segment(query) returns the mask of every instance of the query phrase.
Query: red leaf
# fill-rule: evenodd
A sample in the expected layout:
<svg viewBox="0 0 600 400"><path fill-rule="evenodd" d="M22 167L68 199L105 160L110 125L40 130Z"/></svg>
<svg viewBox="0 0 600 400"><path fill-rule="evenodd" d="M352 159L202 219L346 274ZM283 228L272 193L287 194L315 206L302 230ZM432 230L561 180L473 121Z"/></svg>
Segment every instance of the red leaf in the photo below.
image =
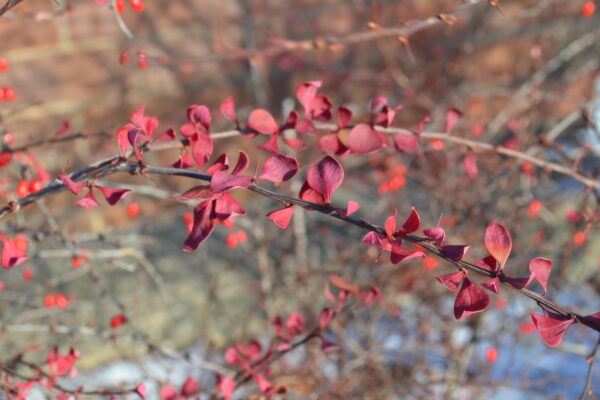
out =
<svg viewBox="0 0 600 400"><path fill-rule="evenodd" d="M403 261L408 261L408 260L420 257L425 257L424 253L420 251L412 251L402 247L401 246L402 241L397 239L392 245L391 254L390 259L393 264L396 264Z"/></svg>
<svg viewBox="0 0 600 400"><path fill-rule="evenodd" d="M340 276L335 274L330 274L329 279L330 283L339 289L346 291L350 293L356 294L360 293L360 289L358 285L351 282Z"/></svg>
<svg viewBox="0 0 600 400"><path fill-rule="evenodd" d="M190 377L188 377L181 387L181 395L185 397L191 397L197 395L200 391L200 386L196 380Z"/></svg>
<svg viewBox="0 0 600 400"><path fill-rule="evenodd" d="M347 126L351 121L353 116L353 114L349 108L345 106L342 106L338 108L337 116L337 120L338 128L342 129L343 128Z"/></svg>
<svg viewBox="0 0 600 400"><path fill-rule="evenodd" d="M345 154L349 149L341 142L336 134L326 134L319 139L318 144L323 151L339 155Z"/></svg>
<svg viewBox="0 0 600 400"><path fill-rule="evenodd" d="M386 146L385 139L380 133L376 131L368 124L361 123L356 125L350 132L348 136L348 146L353 153L360 154L366 154L374 152Z"/></svg>
<svg viewBox="0 0 600 400"><path fill-rule="evenodd" d="M464 157L463 162L463 167L468 176L473 180L476 180L478 176L478 169L476 159L474 155L472 154L468 154Z"/></svg>
<svg viewBox="0 0 600 400"><path fill-rule="evenodd" d="M436 277L435 279L448 289L453 292L458 291L459 286L461 282L465 275L462 271L458 271L458 272L446 275Z"/></svg>
<svg viewBox="0 0 600 400"><path fill-rule="evenodd" d="M289 206L284 208L273 211L267 214L267 218L277 225L279 228L284 229L288 226L293 215L293 206Z"/></svg>
<svg viewBox="0 0 600 400"><path fill-rule="evenodd" d="M388 104L388 99L382 96L377 96L371 101L370 110L372 113L376 111L380 106L384 106Z"/></svg>
<svg viewBox="0 0 600 400"><path fill-rule="evenodd" d="M242 176L232 175L222 171L219 171L213 174L210 182L211 190L215 193L219 193L230 190L236 188L247 188L252 182L253 178L249 176Z"/></svg>
<svg viewBox="0 0 600 400"><path fill-rule="evenodd" d="M357 212L360 208L360 204L354 201L350 200L347 204L347 208L345 211L345 216L347 217Z"/></svg>
<svg viewBox="0 0 600 400"><path fill-rule="evenodd" d="M443 242L445 238L445 232L443 228L439 227L433 227L435 228L430 228L426 229L423 231L426 236L440 247L443 245Z"/></svg>
<svg viewBox="0 0 600 400"><path fill-rule="evenodd" d="M308 182L305 182L302 187L299 193L299 198L303 200L313 202L319 204L326 204L324 196L309 186Z"/></svg>
<svg viewBox="0 0 600 400"><path fill-rule="evenodd" d="M418 136L411 134L395 134L393 137L394 145L397 151L401 153L413 153L417 150L419 140Z"/></svg>
<svg viewBox="0 0 600 400"><path fill-rule="evenodd" d="M166 385L161 387L160 392L160 400L178 400L179 395L178 395L177 391L174 387L169 385Z"/></svg>
<svg viewBox="0 0 600 400"><path fill-rule="evenodd" d="M191 188L186 191L180 195L171 197L172 199L180 201L198 200L203 199L210 199L214 194L210 189L210 185L199 185Z"/></svg>
<svg viewBox="0 0 600 400"><path fill-rule="evenodd" d="M531 318L539 333L543 342L550 347L556 347L561 343L564 335L568 329L575 321L571 319L555 319L545 315L540 315L535 313L531 313Z"/></svg>
<svg viewBox="0 0 600 400"><path fill-rule="evenodd" d="M227 156L225 153L221 155L211 164L211 166L205 170L205 172L210 174L214 173L218 171L223 171L228 169L229 167L229 161Z"/></svg>
<svg viewBox="0 0 600 400"><path fill-rule="evenodd" d="M488 256L474 264L481 268L490 271L495 271L497 266L497 262L494 257L490 256Z"/></svg>
<svg viewBox="0 0 600 400"><path fill-rule="evenodd" d="M224 100L223 101L220 106L220 111L224 117L225 117L236 124L236 127L238 124L238 120L235 111L235 104L234 99L231 95Z"/></svg>
<svg viewBox="0 0 600 400"><path fill-rule="evenodd" d="M222 378L219 383L217 387L218 392L222 395L224 400L231 400L232 395L235 391L236 383L233 377L227 376L223 378Z"/></svg>
<svg viewBox="0 0 600 400"><path fill-rule="evenodd" d="M456 319L469 316L471 314L483 311L489 306L490 299L488 294L482 289L472 283L469 279L465 277L460 290L456 298L454 306L454 314Z"/></svg>
<svg viewBox="0 0 600 400"><path fill-rule="evenodd" d="M273 385L261 374L257 374L254 379L255 379L259 387L260 391L264 394L270 391L273 387Z"/></svg>
<svg viewBox="0 0 600 400"><path fill-rule="evenodd" d="M486 230L484 240L484 244L489 253L500 263L500 270L503 269L512 249L512 240L510 234L506 228L502 224L492 223Z"/></svg>
<svg viewBox="0 0 600 400"><path fill-rule="evenodd" d="M75 204L79 206L84 208L89 209L99 206L99 204L94 196L93 192L91 187L89 187L87 195L83 198L79 199Z"/></svg>
<svg viewBox="0 0 600 400"><path fill-rule="evenodd" d="M214 217L222 221L227 220L229 217L234 216L245 215L246 212L242 205L236 200L227 191L219 197L214 201L215 205L214 208Z"/></svg>
<svg viewBox="0 0 600 400"><path fill-rule="evenodd" d="M68 189L75 195L79 195L80 193L87 185L86 183L77 183L72 180L67 176L66 175L62 175L58 177L58 179L63 182Z"/></svg>
<svg viewBox="0 0 600 400"><path fill-rule="evenodd" d="M321 330L325 329L331 322L333 318L334 314L333 310L332 310L328 308L324 308L321 312L319 316L319 326Z"/></svg>
<svg viewBox="0 0 600 400"><path fill-rule="evenodd" d="M452 131L457 122L460 118L463 115L461 111L455 108L452 108L447 110L446 115L446 125L445 132L448 134Z"/></svg>
<svg viewBox="0 0 600 400"><path fill-rule="evenodd" d="M443 245L441 248L442 252L448 256L452 260L456 262L461 261L465 254L469 250L470 246L466 245Z"/></svg>
<svg viewBox="0 0 600 400"><path fill-rule="evenodd" d="M119 149L119 152L121 156L125 155L130 145L128 135L129 131L133 129L138 129L132 124L127 124L119 129L116 134L116 137Z"/></svg>
<svg viewBox="0 0 600 400"><path fill-rule="evenodd" d="M431 117L428 115L427 115L423 117L419 123L418 126L419 133L423 133L424 132L425 124L426 124L431 121Z"/></svg>
<svg viewBox="0 0 600 400"><path fill-rule="evenodd" d="M326 203L330 203L333 194L341 184L344 178L344 171L339 162L330 156L326 156L316 164L313 164L309 169L307 173L307 181L309 186L314 190L322 195Z"/></svg>
<svg viewBox="0 0 600 400"><path fill-rule="evenodd" d="M147 392L145 383L141 382L143 383L138 384L136 388L135 387L135 392L143 399L147 398L146 397Z"/></svg>
<svg viewBox="0 0 600 400"><path fill-rule="evenodd" d="M249 128L259 133L264 134L272 134L278 131L278 126L275 120L271 114L267 111L263 109L254 109L250 114L247 122Z"/></svg>
<svg viewBox="0 0 600 400"><path fill-rule="evenodd" d="M202 168L210 158L213 152L214 148L214 141L211 136L207 134L199 133L197 136L196 140L193 141L192 151L192 155L198 167L198 168Z"/></svg>
<svg viewBox="0 0 600 400"><path fill-rule="evenodd" d="M129 189L111 188L99 186L94 186L101 191L106 200L110 205L114 205L126 196L130 191Z"/></svg>
<svg viewBox="0 0 600 400"><path fill-rule="evenodd" d="M372 231L370 231L363 237L362 242L370 245L374 245L379 247L383 249L384 248L384 244L381 237L376 232Z"/></svg>
<svg viewBox="0 0 600 400"><path fill-rule="evenodd" d="M279 135L272 135L263 143L259 146L259 148L266 151L274 154L278 154L280 153L280 149L278 143L278 141Z"/></svg>
<svg viewBox="0 0 600 400"><path fill-rule="evenodd" d="M281 154L275 154L268 158L265 162L259 179L265 179L277 183L289 180L297 173L299 167L298 162L295 158L286 156Z"/></svg>
<svg viewBox="0 0 600 400"><path fill-rule="evenodd" d="M214 219L211 218L212 201L205 201L198 204L194 209L194 219L192 229L189 234L184 243L183 252L191 252L197 249L200 244L208 238L214 229L215 225Z"/></svg>
<svg viewBox="0 0 600 400"><path fill-rule="evenodd" d="M282 138L285 144L290 148L294 150L304 150L306 147L306 143L301 139L289 137L284 137Z"/></svg>
<svg viewBox="0 0 600 400"><path fill-rule="evenodd" d="M416 209L412 206L411 211L409 216L403 224L398 233L402 235L409 234L418 230L420 225L420 219Z"/></svg>
<svg viewBox="0 0 600 400"><path fill-rule="evenodd" d="M397 210L394 210L393 214L386 219L384 223L384 229L388 237L389 237L393 236L396 230L396 222Z"/></svg>
<svg viewBox="0 0 600 400"><path fill-rule="evenodd" d="M485 288L496 294L500 293L499 292L500 285L500 281L498 277L494 277L496 278L491 278L482 283L481 285Z"/></svg>
<svg viewBox="0 0 600 400"><path fill-rule="evenodd" d="M10 269L18 265L27 259L26 254L18 249L10 239L2 232L0 232L0 235L2 243L2 257L1 264L4 269Z"/></svg>
<svg viewBox="0 0 600 400"><path fill-rule="evenodd" d="M532 279L533 278L521 278L509 277L507 276L503 279L512 286L517 289L521 289L527 286L531 283Z"/></svg>
<svg viewBox="0 0 600 400"><path fill-rule="evenodd" d="M547 259L538 257L532 260L529 265L529 269L531 273L530 279L535 279L542 287L545 295L547 291L547 285L548 279L552 270L552 261Z"/></svg>
<svg viewBox="0 0 600 400"><path fill-rule="evenodd" d="M298 100L303 107L306 115L310 115L311 104L317 93L318 88L321 88L322 82L320 81L309 81L301 83L297 86L296 91L296 96Z"/></svg>

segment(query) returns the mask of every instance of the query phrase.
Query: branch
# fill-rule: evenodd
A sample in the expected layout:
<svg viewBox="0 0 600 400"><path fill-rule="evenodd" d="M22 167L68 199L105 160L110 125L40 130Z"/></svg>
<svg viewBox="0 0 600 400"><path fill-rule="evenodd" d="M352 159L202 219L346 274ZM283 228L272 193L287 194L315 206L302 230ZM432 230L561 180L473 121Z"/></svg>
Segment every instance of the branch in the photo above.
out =
<svg viewBox="0 0 600 400"><path fill-rule="evenodd" d="M23 1L24 0L7 0L7 1L0 9L0 17L2 16L8 11Z"/></svg>

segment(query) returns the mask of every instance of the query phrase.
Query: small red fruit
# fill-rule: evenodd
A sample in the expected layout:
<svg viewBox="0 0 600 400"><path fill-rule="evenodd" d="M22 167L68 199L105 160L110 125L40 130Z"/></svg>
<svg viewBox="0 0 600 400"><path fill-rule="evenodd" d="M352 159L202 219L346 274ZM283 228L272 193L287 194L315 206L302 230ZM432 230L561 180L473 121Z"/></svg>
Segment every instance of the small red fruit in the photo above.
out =
<svg viewBox="0 0 600 400"><path fill-rule="evenodd" d="M116 4L115 2L117 12L119 13L123 13L125 8L125 0L116 0Z"/></svg>
<svg viewBox="0 0 600 400"><path fill-rule="evenodd" d="M46 308L53 308L56 304L55 298L53 294L48 293L48 294L45 295L44 300L44 304Z"/></svg>
<svg viewBox="0 0 600 400"><path fill-rule="evenodd" d="M14 101L16 97L16 93L13 89L9 87L5 87L3 90L3 95L4 99L10 102Z"/></svg>
<svg viewBox="0 0 600 400"><path fill-rule="evenodd" d="M3 58L0 58L0 72L7 72L9 69L9 65L7 60Z"/></svg>
<svg viewBox="0 0 600 400"><path fill-rule="evenodd" d="M66 309L68 306L68 301L67 297L63 294L61 293L57 293L56 295L55 293L54 299L56 303L56 306L62 309Z"/></svg>
<svg viewBox="0 0 600 400"><path fill-rule="evenodd" d="M134 11L139 13L143 11L144 9L144 4L142 0L130 0L130 4Z"/></svg>
<svg viewBox="0 0 600 400"><path fill-rule="evenodd" d="M582 16L587 17L592 17L596 10L596 5L594 1L586 1L583 6L581 10L581 12Z"/></svg>
<svg viewBox="0 0 600 400"><path fill-rule="evenodd" d="M16 190L17 195L20 197L24 197L29 195L30 193L30 183L25 180L21 180L18 184Z"/></svg>
<svg viewBox="0 0 600 400"><path fill-rule="evenodd" d="M119 62L120 64L124 66L128 63L128 59L129 55L128 50L124 50L120 53Z"/></svg>
<svg viewBox="0 0 600 400"><path fill-rule="evenodd" d="M492 364L496 362L498 357L498 352L496 348L492 347L490 347L486 352L486 358L488 363Z"/></svg>
<svg viewBox="0 0 600 400"><path fill-rule="evenodd" d="M73 256L71 260L72 266L73 268L77 268L81 266L82 262L83 261L81 257L77 256Z"/></svg>
<svg viewBox="0 0 600 400"><path fill-rule="evenodd" d="M23 278L25 281L29 281L31 280L33 276L32 272L30 268L27 267L23 269Z"/></svg>
<svg viewBox="0 0 600 400"><path fill-rule="evenodd" d="M122 325L127 321L126 317L122 314L118 314L118 315L112 317L110 322L111 328L115 329L116 328Z"/></svg>
<svg viewBox="0 0 600 400"><path fill-rule="evenodd" d="M6 133L4 136L4 141L8 144L12 144L14 141L14 136L10 133Z"/></svg>
<svg viewBox="0 0 600 400"><path fill-rule="evenodd" d="M144 52L140 51L137 51L136 53L138 57L138 67L141 69L145 69L148 65L148 61L147 56Z"/></svg>
<svg viewBox="0 0 600 400"><path fill-rule="evenodd" d="M0 167L3 167L7 165L11 162L12 158L12 154L11 153L7 151L4 151L0 153Z"/></svg>
<svg viewBox="0 0 600 400"><path fill-rule="evenodd" d="M541 210L542 210L543 206L543 202L539 200L536 199L531 202L528 207L528 216L533 219L538 217Z"/></svg>
<svg viewBox="0 0 600 400"><path fill-rule="evenodd" d="M132 218L136 218L139 215L140 211L140 207L138 203L134 202L133 202L129 204L127 208L127 212L128 216Z"/></svg>
<svg viewBox="0 0 600 400"><path fill-rule="evenodd" d="M587 239L586 233L582 231L577 231L573 236L573 241L576 246L583 246L585 243Z"/></svg>
<svg viewBox="0 0 600 400"><path fill-rule="evenodd" d="M33 193L40 191L43 187L43 184L41 180L39 179L33 179L30 183L30 192Z"/></svg>

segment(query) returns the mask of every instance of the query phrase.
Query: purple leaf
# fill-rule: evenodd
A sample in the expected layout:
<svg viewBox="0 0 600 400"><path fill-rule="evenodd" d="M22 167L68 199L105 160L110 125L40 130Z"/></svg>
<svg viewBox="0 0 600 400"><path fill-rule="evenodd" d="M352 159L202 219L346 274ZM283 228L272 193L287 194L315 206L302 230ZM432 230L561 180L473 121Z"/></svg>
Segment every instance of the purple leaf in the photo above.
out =
<svg viewBox="0 0 600 400"><path fill-rule="evenodd" d="M433 227L435 228L430 228L426 229L423 231L426 236L440 247L442 246L445 238L445 232L443 228L439 227Z"/></svg>
<svg viewBox="0 0 600 400"><path fill-rule="evenodd" d="M552 270L552 261L547 259L538 257L530 261L529 267L530 273L531 271L530 279L532 278L536 280L542 287L545 295L547 291L547 285L548 279Z"/></svg>
<svg viewBox="0 0 600 400"><path fill-rule="evenodd" d="M545 315L540 315L535 313L531 313L531 318L539 333L543 342L550 347L556 347L561 343L565 333L574 322L572 319L555 319Z"/></svg>
<svg viewBox="0 0 600 400"><path fill-rule="evenodd" d="M127 196L130 191L129 189L113 188L104 187L100 186L94 186L101 191L106 200L110 205L114 205L126 196Z"/></svg>
<svg viewBox="0 0 600 400"><path fill-rule="evenodd" d="M213 231L215 226L215 221L211 217L211 210L213 202L211 201L205 201L198 204L194 209L194 218L192 230L184 243L183 252L191 252L197 249L199 245L207 239Z"/></svg>
<svg viewBox="0 0 600 400"><path fill-rule="evenodd" d="M409 134L394 134L393 139L394 145L397 151L401 153L414 153L417 148L419 140L418 136L411 133Z"/></svg>
<svg viewBox="0 0 600 400"><path fill-rule="evenodd" d="M259 179L264 179L275 183L279 183L291 179L297 172L299 167L298 162L295 158L286 156L281 154L275 154L268 158L265 162Z"/></svg>
<svg viewBox="0 0 600 400"><path fill-rule="evenodd" d="M316 164L313 164L309 169L307 173L307 183L311 188L322 195L326 203L330 203L333 194L341 184L344 178L344 171L339 162L330 156L326 156Z"/></svg>
<svg viewBox="0 0 600 400"><path fill-rule="evenodd" d="M267 214L267 218L280 228L284 229L288 226L293 215L293 206L289 206L281 209L275 210Z"/></svg>
<svg viewBox="0 0 600 400"><path fill-rule="evenodd" d="M488 294L482 289L472 283L469 279L465 277L460 290L456 298L454 306L454 315L456 319L461 319L462 317L466 317L474 313L484 311L489 305L490 299Z"/></svg>
<svg viewBox="0 0 600 400"><path fill-rule="evenodd" d="M468 250L469 250L470 246L466 245L443 245L441 248L442 252L446 255L452 260L456 262L460 262Z"/></svg>
<svg viewBox="0 0 600 400"><path fill-rule="evenodd" d="M492 223L486 230L484 240L484 244L489 253L500 263L500 270L503 269L512 249L512 240L510 234L506 228L502 224Z"/></svg>
<svg viewBox="0 0 600 400"><path fill-rule="evenodd" d="M215 193L220 193L236 188L247 188L252 183L253 178L249 176L242 176L232 175L222 171L219 171L213 174L210 182L211 190Z"/></svg>
<svg viewBox="0 0 600 400"><path fill-rule="evenodd" d="M385 140L381 134L373 129L370 125L362 123L356 125L350 132L348 136L348 146L353 153L360 154L368 154L377 151L386 146Z"/></svg>
<svg viewBox="0 0 600 400"><path fill-rule="evenodd" d="M434 278L449 290L453 292L458 291L460 283L461 283L465 275L463 271L458 271L458 272L445 275Z"/></svg>
<svg viewBox="0 0 600 400"><path fill-rule="evenodd" d="M267 111L263 109L254 109L250 114L247 122L249 128L259 133L264 134L272 134L278 131L279 128L275 120L271 114Z"/></svg>

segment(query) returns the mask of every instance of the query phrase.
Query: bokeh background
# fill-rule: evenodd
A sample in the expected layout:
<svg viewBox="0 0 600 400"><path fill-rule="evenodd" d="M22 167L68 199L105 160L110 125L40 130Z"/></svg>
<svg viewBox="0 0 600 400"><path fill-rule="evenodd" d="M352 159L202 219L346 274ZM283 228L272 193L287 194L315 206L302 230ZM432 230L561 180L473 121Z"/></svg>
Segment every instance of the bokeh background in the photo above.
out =
<svg viewBox="0 0 600 400"><path fill-rule="evenodd" d="M330 333L337 351L323 353L317 343L298 350L273 364L274 383L288 387L286 398L338 399L446 398L578 398L589 370L586 359L597 339L589 330L572 327L560 348L547 349L532 329L529 315L537 306L505 288L486 313L456 322L452 315L453 297L432 278L452 271L452 266L430 257L395 266L361 243L362 231L298 209L290 228L282 232L263 216L277 206L251 194L239 194L250 215L237 219L233 227L219 226L211 239L190 255L180 250L187 233L184 216L193 206L168 199L192 186L186 179L116 175L106 181L135 192L117 206L86 211L72 206L74 196L61 193L4 220L3 231L27 238L29 259L24 265L2 272L0 347L7 360L20 352L41 363L51 347L79 349L78 377L64 380L64 385L117 388L146 380L152 397L163 384L179 385L191 375L200 381L207 397L214 386L216 372L228 371L222 354L229 345L254 338L265 341L273 335L272 317L302 312L311 327L327 302L322 289L332 272L365 286L378 286L383 296L378 304L354 309L335 320ZM232 128L217 112L223 98L233 95L241 119L258 106L283 119L296 104L295 85L307 80L320 80L335 105L349 105L358 120L368 120L369 101L377 95L403 106L394 125L414 130L425 115L432 117L426 131L444 131L446 109L453 107L463 111L453 135L511 147L546 160L574 167L597 182L600 165L600 14L582 15L583 0L501 1L498 9L486 1L353 0L185 1L147 0L142 14L128 7L121 16L91 0L26 0L0 18L0 56L10 62L10 70L0 75L0 87L12 87L18 94L14 102L0 102L0 130L14 138L14 147L54 137L58 131L87 134L88 138L38 146L28 151L52 177L117 153L115 132L140 105L160 120L160 130L180 127L190 104L205 104L214 111L213 132ZM572 179L492 153L481 153L449 143L424 141L415 155L397 154L392 148L372 156L345 158L346 178L335 199L340 205L354 199L362 205L360 215L380 224L396 208L401 218L415 205L426 226L443 225L451 243L471 243L470 261L484 257L482 237L487 224L498 220L510 229L514 244L508 268L515 275L525 275L530 258L543 256L555 262L548 296L585 315L600 311L598 192ZM19 161L1 170L3 204L15 197L15 182L40 175L30 163ZM246 149L254 163L266 157L248 137L219 140L215 155L225 152L235 159L238 148ZM425 20L431 25L405 36L384 33L380 38L346 42L358 32L390 32ZM152 164L170 165L179 157L178 149L149 154ZM303 167L320 158L322 152L315 145L297 155ZM70 300L67 308L46 307L47 294L62 293ZM462 162L469 153L477 158L478 176L468 175ZM130 323L111 330L110 319L125 309ZM260 393L251 383L235 398ZM280 187L284 193L298 193L299 182ZM72 258L86 256L83 267L74 268ZM600 378L597 367L592 376L597 397ZM132 218L127 208L138 203L140 214ZM140 69L138 51L147 57L147 66ZM236 234L248 237L236 244L231 240ZM128 63L120 63L123 51L128 53ZM51 396L38 388L35 396Z"/></svg>

